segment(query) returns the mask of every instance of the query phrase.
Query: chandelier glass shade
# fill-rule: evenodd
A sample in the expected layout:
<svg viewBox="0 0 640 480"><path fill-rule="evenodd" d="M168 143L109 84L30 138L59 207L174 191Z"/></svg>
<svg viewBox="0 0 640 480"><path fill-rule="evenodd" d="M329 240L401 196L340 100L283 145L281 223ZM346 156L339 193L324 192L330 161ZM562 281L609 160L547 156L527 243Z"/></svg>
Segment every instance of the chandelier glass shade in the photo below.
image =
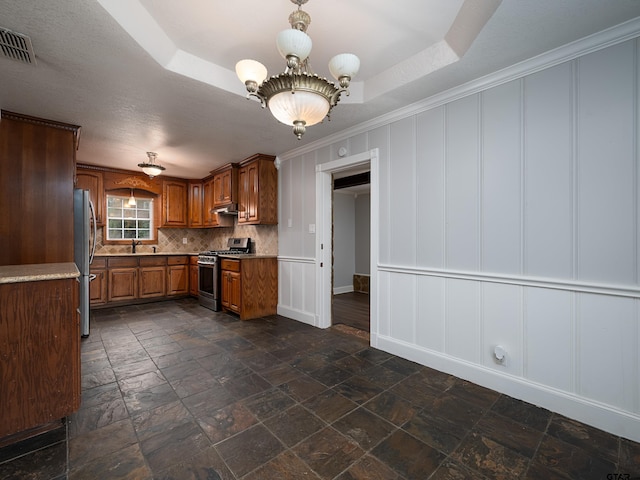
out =
<svg viewBox="0 0 640 480"><path fill-rule="evenodd" d="M330 60L329 69L333 77L339 81L337 85L315 74L311 70L308 59L312 46L311 38L306 34L306 30L311 21L310 16L299 8L309 0L290 0L299 7L289 16L290 28L279 33L276 40L276 45L280 55L287 61L284 72L268 78L267 68L258 61L247 59L241 60L236 65L236 72L240 80L244 83L248 93L247 97L253 96L259 99L263 108L267 107L275 118L282 123L293 127L294 134L300 139L305 132L307 126L315 125L330 115L332 108L339 102L341 93L348 92L349 83L359 70L360 62L356 55L347 53L337 55Z"/></svg>
<svg viewBox="0 0 640 480"><path fill-rule="evenodd" d="M146 174L151 178L153 178L160 175L166 168L161 165L156 163L157 153L153 152L147 152L148 160L147 162L139 163L138 165L142 170Z"/></svg>

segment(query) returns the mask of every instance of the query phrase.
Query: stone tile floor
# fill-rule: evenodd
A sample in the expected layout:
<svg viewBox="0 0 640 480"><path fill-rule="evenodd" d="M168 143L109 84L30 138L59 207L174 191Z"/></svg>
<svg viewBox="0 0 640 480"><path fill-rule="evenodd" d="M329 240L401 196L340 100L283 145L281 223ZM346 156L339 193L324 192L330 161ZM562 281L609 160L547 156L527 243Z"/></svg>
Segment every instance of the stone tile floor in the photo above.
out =
<svg viewBox="0 0 640 480"><path fill-rule="evenodd" d="M359 479L625 479L640 478L640 445L506 396L372 348L360 338L330 329L320 330L280 316L242 322L229 315L211 312L190 299L96 311L90 337L82 341L82 407L63 427L0 450L0 479L199 479L216 480Z"/></svg>

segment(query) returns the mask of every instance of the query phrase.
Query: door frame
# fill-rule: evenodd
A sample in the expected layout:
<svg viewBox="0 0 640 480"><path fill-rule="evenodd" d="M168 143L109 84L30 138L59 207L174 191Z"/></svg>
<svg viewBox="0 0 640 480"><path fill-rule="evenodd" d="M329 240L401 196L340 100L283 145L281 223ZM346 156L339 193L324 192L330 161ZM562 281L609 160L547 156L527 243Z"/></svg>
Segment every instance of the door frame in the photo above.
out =
<svg viewBox="0 0 640 480"><path fill-rule="evenodd" d="M332 211L333 207L332 196L333 185L332 178L334 173L369 165L371 174L370 245L370 332L371 344L375 345L378 331L377 298L378 233L379 229L378 221L379 203L379 152L377 148L365 152L325 163L316 165L316 268L316 327L327 328L332 324L331 312L332 290Z"/></svg>

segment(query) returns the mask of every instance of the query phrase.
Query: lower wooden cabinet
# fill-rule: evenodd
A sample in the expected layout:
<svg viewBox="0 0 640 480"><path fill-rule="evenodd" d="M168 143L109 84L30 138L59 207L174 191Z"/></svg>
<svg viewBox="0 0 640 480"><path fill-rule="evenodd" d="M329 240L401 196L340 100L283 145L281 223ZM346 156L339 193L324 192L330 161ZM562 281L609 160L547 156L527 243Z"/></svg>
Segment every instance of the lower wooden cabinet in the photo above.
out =
<svg viewBox="0 0 640 480"><path fill-rule="evenodd" d="M90 284L90 301L92 307L106 306L112 303L124 304L178 296L189 295L190 291L190 272L189 257L185 255L160 255L138 256L130 255L126 256L97 257L92 265L91 273L97 276ZM195 287L197 296L197 269Z"/></svg>
<svg viewBox="0 0 640 480"><path fill-rule="evenodd" d="M96 276L89 282L89 293L91 305L99 305L106 304L108 300L107 289L108 281L106 268L93 268L92 266L91 273Z"/></svg>
<svg viewBox="0 0 640 480"><path fill-rule="evenodd" d="M190 256L189 275L189 295L196 297L198 296L199 282L199 271L197 263L198 257L196 256Z"/></svg>
<svg viewBox="0 0 640 480"><path fill-rule="evenodd" d="M131 300L134 300L138 298L138 284L137 280L138 274L138 268L114 268L108 270L108 302Z"/></svg>
<svg viewBox="0 0 640 480"><path fill-rule="evenodd" d="M166 294L166 284L165 280L166 270L165 266L156 266L154 267L140 267L139 272L139 298L147 298L164 297Z"/></svg>
<svg viewBox="0 0 640 480"><path fill-rule="evenodd" d="M277 310L277 291L278 287L277 262L276 257L244 257L240 259L221 258L221 305L224 310L236 313L243 320L257 318L269 315L275 315Z"/></svg>
<svg viewBox="0 0 640 480"><path fill-rule="evenodd" d="M189 265L176 265L167 267L167 284L168 290L167 294L170 296L179 295L185 295L189 294Z"/></svg>

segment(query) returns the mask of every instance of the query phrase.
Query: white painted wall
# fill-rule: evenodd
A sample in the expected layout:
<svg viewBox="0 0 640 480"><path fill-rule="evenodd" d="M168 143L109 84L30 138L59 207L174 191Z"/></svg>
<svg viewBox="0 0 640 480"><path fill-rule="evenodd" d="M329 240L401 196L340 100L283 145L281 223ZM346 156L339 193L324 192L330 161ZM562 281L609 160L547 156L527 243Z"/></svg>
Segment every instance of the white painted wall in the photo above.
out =
<svg viewBox="0 0 640 480"><path fill-rule="evenodd" d="M355 200L355 274L370 274L370 248L371 234L370 211L371 195L367 193L363 194L358 194Z"/></svg>
<svg viewBox="0 0 640 480"><path fill-rule="evenodd" d="M333 204L333 291L334 294L353 292L353 275L355 271L356 243L355 216L355 200L353 194L347 193L342 193L338 190L335 190Z"/></svg>
<svg viewBox="0 0 640 480"><path fill-rule="evenodd" d="M600 49L586 41L583 55L574 54L580 46L572 45L564 62L555 51L544 69L541 58L532 59L530 72L524 64L460 88L369 125L284 156L280 174L281 219L293 218L293 226L280 225L280 313L315 325L315 243L304 226L315 221L314 165L337 159L337 150L344 145L351 155L375 148L379 149L379 200L377 241L378 245L377 290L371 292L377 323L372 326L371 341L374 346L542 406L631 439L640 442L640 306L638 122L640 110L638 39L632 39ZM506 361L498 364L491 355L496 344L507 349Z"/></svg>

